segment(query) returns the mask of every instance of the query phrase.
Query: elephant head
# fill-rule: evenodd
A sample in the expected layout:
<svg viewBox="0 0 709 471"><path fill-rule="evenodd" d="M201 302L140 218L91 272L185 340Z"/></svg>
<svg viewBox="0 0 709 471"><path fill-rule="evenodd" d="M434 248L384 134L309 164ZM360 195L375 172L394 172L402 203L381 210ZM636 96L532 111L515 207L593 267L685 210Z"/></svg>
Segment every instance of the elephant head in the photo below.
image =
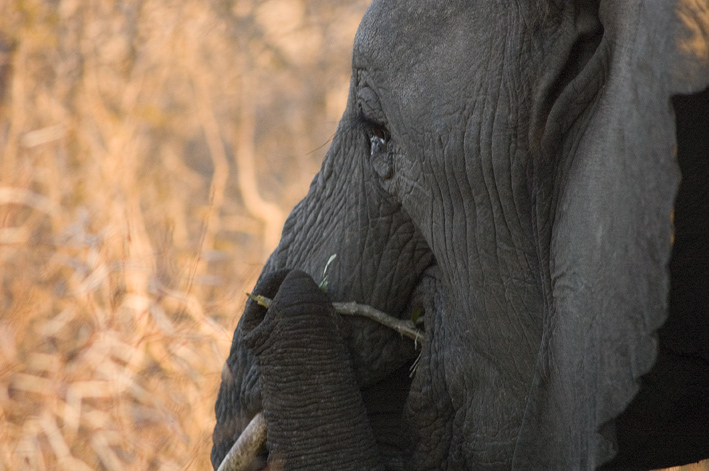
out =
<svg viewBox="0 0 709 471"><path fill-rule="evenodd" d="M268 311L250 302L236 330L219 393L212 459L215 469L250 418L263 408L268 428L267 457L287 469L594 469L608 462L610 467L659 467L708 457L709 325L709 92L700 93L709 83L709 13L705 4L693 0L457 1L373 1L356 34L348 105L319 174L286 222L280 244L267 262L254 292L277 297ZM328 303L357 300L403 319L422 310L426 335L420 353L412 342L367 319L339 319ZM338 255L327 271L326 297L316 286L331 255Z"/></svg>

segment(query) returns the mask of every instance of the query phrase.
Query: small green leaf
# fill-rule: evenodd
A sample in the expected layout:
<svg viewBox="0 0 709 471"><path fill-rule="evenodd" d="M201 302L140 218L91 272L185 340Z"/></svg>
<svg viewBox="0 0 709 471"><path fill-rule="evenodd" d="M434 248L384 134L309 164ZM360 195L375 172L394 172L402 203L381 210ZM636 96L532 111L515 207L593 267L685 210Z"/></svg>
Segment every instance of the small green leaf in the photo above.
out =
<svg viewBox="0 0 709 471"><path fill-rule="evenodd" d="M418 322L423 322L423 319L421 319L421 316L423 312L422 308L417 307L413 309L411 317L411 320L414 325L418 325L420 323Z"/></svg>
<svg viewBox="0 0 709 471"><path fill-rule="evenodd" d="M329 258L326 263L323 271L322 280L319 285L319 288L325 293L329 282L327 276L327 272L330 265L334 260L337 256L337 254L332 254Z"/></svg>

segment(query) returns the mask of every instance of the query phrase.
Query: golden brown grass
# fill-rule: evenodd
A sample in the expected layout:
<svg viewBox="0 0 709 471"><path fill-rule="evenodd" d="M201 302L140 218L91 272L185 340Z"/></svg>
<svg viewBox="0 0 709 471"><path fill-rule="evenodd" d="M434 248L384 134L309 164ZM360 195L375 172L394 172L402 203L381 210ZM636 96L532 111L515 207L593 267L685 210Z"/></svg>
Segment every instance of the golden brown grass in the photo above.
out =
<svg viewBox="0 0 709 471"><path fill-rule="evenodd" d="M305 3L297 0L241 1L62 1L23 0L0 2L0 72L7 80L0 111L0 422L0 470L150 470L209 469L213 407L233 328L244 302L243 291L251 284L278 237L286 212L305 193L343 108L349 76L351 41L365 2Z"/></svg>
<svg viewBox="0 0 709 471"><path fill-rule="evenodd" d="M0 164L0 470L210 470L209 453L219 375L244 298L242 292L249 288L276 242L287 210L304 194L343 109L348 86L351 41L367 1L230 0L8 0L0 3L0 85Z"/></svg>

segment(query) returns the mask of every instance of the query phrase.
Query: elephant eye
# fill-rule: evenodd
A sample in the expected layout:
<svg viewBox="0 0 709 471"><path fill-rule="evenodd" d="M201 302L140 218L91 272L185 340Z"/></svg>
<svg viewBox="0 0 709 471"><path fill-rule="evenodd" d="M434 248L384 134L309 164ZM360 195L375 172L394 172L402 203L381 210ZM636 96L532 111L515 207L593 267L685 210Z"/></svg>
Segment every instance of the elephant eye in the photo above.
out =
<svg viewBox="0 0 709 471"><path fill-rule="evenodd" d="M385 180L392 178L393 174L393 152L391 140L391 135L387 128L383 123L386 123L386 118L382 110L379 99L374 91L370 87L364 86L357 92L357 98L359 110L359 120L369 142L370 157L369 161L373 169L379 177Z"/></svg>
<svg viewBox="0 0 709 471"><path fill-rule="evenodd" d="M365 128L369 139L370 149L370 162L375 172L383 179L390 179L393 175L393 152L390 134L384 126L373 122L364 118Z"/></svg>
<svg viewBox="0 0 709 471"><path fill-rule="evenodd" d="M388 146L390 139L390 134L386 126L376 121L363 112L360 112L360 121L363 125L363 128L370 142L370 155L374 156L379 153L386 153L388 150Z"/></svg>
<svg viewBox="0 0 709 471"><path fill-rule="evenodd" d="M382 111L380 101L373 89L367 86L363 86L357 93L357 98L360 122L363 124L370 141L372 155L385 149L390 137L390 135L385 125L386 119Z"/></svg>
<svg viewBox="0 0 709 471"><path fill-rule="evenodd" d="M374 124L375 125L370 125L370 155L374 156L380 153L384 153L388 152L389 135L386 129L382 126Z"/></svg>

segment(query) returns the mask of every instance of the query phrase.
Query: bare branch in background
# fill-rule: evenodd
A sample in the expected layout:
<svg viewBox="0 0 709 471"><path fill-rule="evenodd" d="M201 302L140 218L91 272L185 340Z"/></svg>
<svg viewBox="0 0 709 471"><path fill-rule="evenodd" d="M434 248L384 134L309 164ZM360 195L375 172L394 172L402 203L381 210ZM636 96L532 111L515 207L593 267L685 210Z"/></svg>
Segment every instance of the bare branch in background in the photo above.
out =
<svg viewBox="0 0 709 471"><path fill-rule="evenodd" d="M253 86L248 72L244 71L241 82L240 105L241 109L235 135L235 157L237 169L238 186L246 209L253 217L261 221L264 225L263 241L264 245L264 253L268 254L274 250L280 238L280 232L285 220L284 211L276 205L265 200L260 196L256 166L256 159L254 147L254 114Z"/></svg>
<svg viewBox="0 0 709 471"><path fill-rule="evenodd" d="M189 271L186 291L189 295L196 273L206 273L206 264L202 257L203 251L213 249L215 236L220 229L221 214L225 197L226 186L229 176L229 165L218 124L213 111L212 102L204 73L197 70L192 75L192 83L194 95L194 101L206 139L213 165L213 172L209 192L209 201L207 213L204 219L198 247L194 261Z"/></svg>

